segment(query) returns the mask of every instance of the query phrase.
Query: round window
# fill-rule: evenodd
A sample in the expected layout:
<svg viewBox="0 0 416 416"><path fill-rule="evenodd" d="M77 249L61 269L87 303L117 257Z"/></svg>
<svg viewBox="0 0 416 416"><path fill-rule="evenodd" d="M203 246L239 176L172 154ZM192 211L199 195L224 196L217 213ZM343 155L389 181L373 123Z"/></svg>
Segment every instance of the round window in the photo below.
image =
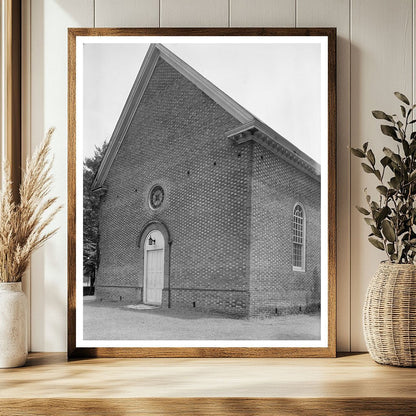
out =
<svg viewBox="0 0 416 416"><path fill-rule="evenodd" d="M149 198L149 204L152 209L158 209L162 205L164 198L164 192L163 188L159 185L154 185L150 191Z"/></svg>

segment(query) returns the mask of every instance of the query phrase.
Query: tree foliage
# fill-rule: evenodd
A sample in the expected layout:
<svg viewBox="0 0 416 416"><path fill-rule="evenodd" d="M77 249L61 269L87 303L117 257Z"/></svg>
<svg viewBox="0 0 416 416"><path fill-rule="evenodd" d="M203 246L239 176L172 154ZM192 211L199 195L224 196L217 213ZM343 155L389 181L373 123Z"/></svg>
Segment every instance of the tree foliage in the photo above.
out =
<svg viewBox="0 0 416 416"><path fill-rule="evenodd" d="M83 168L83 264L84 274L93 277L99 264L99 215L100 195L91 191L92 184L108 145L105 141L101 147L96 147L93 157L85 158Z"/></svg>
<svg viewBox="0 0 416 416"><path fill-rule="evenodd" d="M368 142L364 143L361 148L352 148L351 152L355 156L364 160L361 165L365 173L376 176L379 184L376 188L379 197L375 200L365 191L366 195L367 207L356 207L360 213L365 216L364 220L369 225L371 232L368 239L372 245L385 252L391 262L396 263L415 263L416 249L416 210L414 206L416 191L416 132L411 132L411 127L416 121L413 117L413 111L416 105L411 106L407 96L395 91L395 96L401 101L400 108L400 116L387 114L383 111L377 110L371 112L375 118L382 121L380 128L382 133L392 139L392 146L383 148L384 156L377 162L373 152L368 146Z"/></svg>

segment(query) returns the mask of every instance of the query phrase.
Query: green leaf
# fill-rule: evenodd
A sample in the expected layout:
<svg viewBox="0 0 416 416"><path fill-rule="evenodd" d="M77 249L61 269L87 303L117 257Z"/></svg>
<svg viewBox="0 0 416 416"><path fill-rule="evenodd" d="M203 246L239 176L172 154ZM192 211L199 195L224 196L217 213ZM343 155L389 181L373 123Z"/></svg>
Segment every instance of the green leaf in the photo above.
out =
<svg viewBox="0 0 416 416"><path fill-rule="evenodd" d="M376 224L374 220L372 219L374 218L364 218L364 221L370 226L374 225Z"/></svg>
<svg viewBox="0 0 416 416"><path fill-rule="evenodd" d="M387 216L390 212L390 211L389 207L385 206L379 211L376 218L377 222L377 224L380 224Z"/></svg>
<svg viewBox="0 0 416 416"><path fill-rule="evenodd" d="M380 208L378 203L376 201L372 201L370 205L372 210L376 210Z"/></svg>
<svg viewBox="0 0 416 416"><path fill-rule="evenodd" d="M380 194L381 194L385 196L387 195L387 192L388 190L386 186L380 185L381 186L377 186L376 188Z"/></svg>
<svg viewBox="0 0 416 416"><path fill-rule="evenodd" d="M404 106L400 105L401 110L403 118L404 117L406 117L406 110Z"/></svg>
<svg viewBox="0 0 416 416"><path fill-rule="evenodd" d="M371 112L376 119L383 119L392 122L394 122L394 118L393 120L392 116L388 115L384 112L379 110L375 110Z"/></svg>
<svg viewBox="0 0 416 416"><path fill-rule="evenodd" d="M397 189L400 187L400 183L401 181L396 177L392 177L390 181L388 183L392 188Z"/></svg>
<svg viewBox="0 0 416 416"><path fill-rule="evenodd" d="M400 155L399 155L395 153L390 149L386 147L384 147L383 150L387 157L394 161L396 164L400 164L401 162L401 160Z"/></svg>
<svg viewBox="0 0 416 416"><path fill-rule="evenodd" d="M373 225L372 224L371 229L374 235L380 238L382 238L383 237L380 231Z"/></svg>
<svg viewBox="0 0 416 416"><path fill-rule="evenodd" d="M396 141L400 141L400 139L398 139L397 133L397 129L391 126L387 125L381 125L380 127L383 134L384 134L391 137Z"/></svg>
<svg viewBox="0 0 416 416"><path fill-rule="evenodd" d="M393 242L396 240L396 234L394 228L392 224L388 219L384 219L381 223L382 230L383 234L388 241Z"/></svg>
<svg viewBox="0 0 416 416"><path fill-rule="evenodd" d="M375 175L378 179L379 181L383 180L381 178L381 174L379 170L375 170L374 173Z"/></svg>
<svg viewBox="0 0 416 416"><path fill-rule="evenodd" d="M404 152L406 156L409 156L410 154L410 150L408 142L405 140L403 140L402 143Z"/></svg>
<svg viewBox="0 0 416 416"><path fill-rule="evenodd" d="M369 142L365 142L363 145L364 152L366 152L367 151L368 143Z"/></svg>
<svg viewBox="0 0 416 416"><path fill-rule="evenodd" d="M374 237L369 237L368 239L371 244L377 248L384 251L384 246L382 242L378 239Z"/></svg>
<svg viewBox="0 0 416 416"><path fill-rule="evenodd" d="M386 156L384 157L380 160L380 161L383 167L386 167L389 163L390 162L390 158ZM416 144L415 145L416 147Z"/></svg>
<svg viewBox="0 0 416 416"><path fill-rule="evenodd" d="M386 147L385 148L384 146L383 151L386 155L387 157L391 159L394 153L392 150Z"/></svg>
<svg viewBox="0 0 416 416"><path fill-rule="evenodd" d="M369 215L370 213L369 211L362 207L356 206L356 209L361 213L364 215Z"/></svg>
<svg viewBox="0 0 416 416"><path fill-rule="evenodd" d="M410 173L408 180L409 178L409 182L411 182L415 180L416 178L416 169L414 170Z"/></svg>
<svg viewBox="0 0 416 416"><path fill-rule="evenodd" d="M398 170L399 168L397 164L396 164L392 161L391 160L388 166L394 174L396 174L400 171Z"/></svg>
<svg viewBox="0 0 416 416"><path fill-rule="evenodd" d="M375 162L375 157L371 149L369 151L368 149L367 156L366 154L368 160L369 160L372 166L374 166Z"/></svg>
<svg viewBox="0 0 416 416"><path fill-rule="evenodd" d="M388 245L387 243L387 250L389 255L392 255L393 254L395 250L394 248L394 244L389 243Z"/></svg>
<svg viewBox="0 0 416 416"><path fill-rule="evenodd" d="M403 102L408 105L410 105L410 103L407 97L403 94L399 92L394 92L394 94L397 98Z"/></svg>
<svg viewBox="0 0 416 416"><path fill-rule="evenodd" d="M374 173L374 172L373 168L372 168L368 165L364 163L361 163L361 165L363 169L366 173Z"/></svg>
<svg viewBox="0 0 416 416"><path fill-rule="evenodd" d="M353 155L360 158L365 158L366 156L364 152L360 149L356 148L351 148L350 150Z"/></svg>

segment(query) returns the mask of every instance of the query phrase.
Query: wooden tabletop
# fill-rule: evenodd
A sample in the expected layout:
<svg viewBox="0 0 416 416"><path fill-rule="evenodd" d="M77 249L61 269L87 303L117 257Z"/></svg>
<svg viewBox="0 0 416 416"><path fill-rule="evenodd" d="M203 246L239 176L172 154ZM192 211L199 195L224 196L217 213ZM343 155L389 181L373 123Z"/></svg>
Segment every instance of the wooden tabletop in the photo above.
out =
<svg viewBox="0 0 416 416"><path fill-rule="evenodd" d="M206 414L225 415L243 414L270 415L293 415L303 411L311 415L358 414L384 415L391 414L416 414L416 369L383 366L373 362L367 354L354 354L341 356L335 359L121 359L91 359L67 362L65 353L32 353L29 358L26 367L0 370L0 415L26 414L72 414L159 414L202 415Z"/></svg>

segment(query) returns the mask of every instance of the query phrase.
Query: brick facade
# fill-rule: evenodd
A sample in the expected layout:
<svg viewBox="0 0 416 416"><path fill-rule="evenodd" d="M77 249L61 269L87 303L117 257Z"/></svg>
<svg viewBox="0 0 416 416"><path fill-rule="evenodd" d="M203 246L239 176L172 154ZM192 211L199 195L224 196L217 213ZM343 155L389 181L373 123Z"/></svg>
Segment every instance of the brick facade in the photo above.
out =
<svg viewBox="0 0 416 416"><path fill-rule="evenodd" d="M319 289L316 281L320 279L320 234L319 183L255 142L238 144L224 135L242 124L164 60L159 59L135 114L107 175L100 211L100 263L96 283L96 298L136 303L143 301L144 247L143 240L150 229L163 228L166 235L165 272L162 307L200 309L240 316L281 313L319 303ZM305 206L307 221L307 236L306 269L304 273L293 272L291 265L291 234L293 205L296 200ZM151 209L148 200L150 190L156 183L164 188L164 202L158 210Z"/></svg>
<svg viewBox="0 0 416 416"><path fill-rule="evenodd" d="M250 270L250 315L266 315L298 312L318 308L320 301L320 183L256 143L253 154L251 235ZM298 202L303 206L306 222L305 271L294 271L292 265L292 244L293 210Z"/></svg>

